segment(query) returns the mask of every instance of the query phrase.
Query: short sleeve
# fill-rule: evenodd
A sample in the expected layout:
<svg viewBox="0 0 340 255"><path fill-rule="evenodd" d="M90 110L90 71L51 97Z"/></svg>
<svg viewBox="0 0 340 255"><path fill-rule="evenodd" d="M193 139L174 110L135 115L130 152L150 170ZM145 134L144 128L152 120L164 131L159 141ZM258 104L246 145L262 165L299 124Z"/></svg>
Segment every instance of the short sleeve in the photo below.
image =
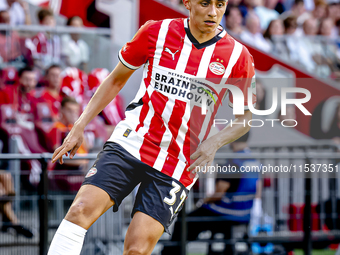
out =
<svg viewBox="0 0 340 255"><path fill-rule="evenodd" d="M254 61L252 56L249 52L246 47L243 46L243 48L239 58L232 70L231 76L228 80L228 84L234 85L238 87L243 92L244 98L244 109L249 111L248 102L248 88L251 88L252 92L252 103L255 108L256 102L256 87L255 74ZM233 108L233 98L232 93L229 93L229 106Z"/></svg>
<svg viewBox="0 0 340 255"><path fill-rule="evenodd" d="M139 29L131 41L125 44L119 52L119 60L127 67L133 70L135 70L142 66L144 64L145 64L148 58L148 30L153 21L148 21Z"/></svg>

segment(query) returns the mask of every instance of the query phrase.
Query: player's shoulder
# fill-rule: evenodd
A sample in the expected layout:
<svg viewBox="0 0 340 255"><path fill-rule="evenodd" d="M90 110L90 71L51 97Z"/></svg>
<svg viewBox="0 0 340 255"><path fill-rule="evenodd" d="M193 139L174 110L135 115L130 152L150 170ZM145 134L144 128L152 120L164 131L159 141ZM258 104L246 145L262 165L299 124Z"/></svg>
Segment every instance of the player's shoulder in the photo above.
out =
<svg viewBox="0 0 340 255"><path fill-rule="evenodd" d="M170 23L174 25L184 26L184 19L182 18L175 18L177 19L172 19L154 20L149 20L144 23L141 27L140 29L146 29L155 28L159 28L161 26L163 22L168 22L170 25Z"/></svg>
<svg viewBox="0 0 340 255"><path fill-rule="evenodd" d="M226 33L223 39L224 43L232 45L234 45L235 50L237 47L238 51L242 51L240 53L240 57L244 57L247 58L252 57L252 56L249 51L247 47L243 44L237 40L232 36L230 34Z"/></svg>
<svg viewBox="0 0 340 255"><path fill-rule="evenodd" d="M239 42L242 46L242 50L240 56L240 57L248 59L249 58L253 58L248 49L246 46Z"/></svg>

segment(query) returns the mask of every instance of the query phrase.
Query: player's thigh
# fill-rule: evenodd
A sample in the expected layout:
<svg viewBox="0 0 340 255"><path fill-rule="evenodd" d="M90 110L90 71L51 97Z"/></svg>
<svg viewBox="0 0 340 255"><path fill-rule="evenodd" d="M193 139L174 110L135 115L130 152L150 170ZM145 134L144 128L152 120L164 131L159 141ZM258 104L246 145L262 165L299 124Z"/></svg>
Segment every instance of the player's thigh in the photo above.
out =
<svg viewBox="0 0 340 255"><path fill-rule="evenodd" d="M70 221L87 229L93 224L93 222L109 208L113 205L113 211L117 211L119 206L124 198L129 194L140 181L141 175L139 169L136 169L136 164L140 162L126 151L118 144L110 142L105 144L103 150L99 153L97 158L91 169L86 174L84 182L69 211L65 218Z"/></svg>
<svg viewBox="0 0 340 255"><path fill-rule="evenodd" d="M169 227L176 218L181 209L189 191L178 181L154 169L149 168L145 173L145 177L141 183L135 201L134 207L132 213L132 218L135 212L142 212L150 216L162 224L164 228L164 231L170 234Z"/></svg>
<svg viewBox="0 0 340 255"><path fill-rule="evenodd" d="M100 188L108 194L114 202L113 211L117 211L119 206L123 200L137 185L143 177L143 172L141 162L133 156L121 146L117 143L107 142L104 146L103 150L99 153L97 158L91 169L90 169L86 175L82 186L90 185L89 184Z"/></svg>
<svg viewBox="0 0 340 255"><path fill-rule="evenodd" d="M78 192L67 214L66 213L65 219L74 223L86 229L87 229L105 212L114 205L114 201L111 198L107 192L100 188L92 185L83 185Z"/></svg>
<svg viewBox="0 0 340 255"><path fill-rule="evenodd" d="M126 234L124 245L124 251L123 255L141 254L144 255L151 254L155 246L159 239L162 235L164 231L164 227L161 223L150 216L144 213L137 211L134 215Z"/></svg>

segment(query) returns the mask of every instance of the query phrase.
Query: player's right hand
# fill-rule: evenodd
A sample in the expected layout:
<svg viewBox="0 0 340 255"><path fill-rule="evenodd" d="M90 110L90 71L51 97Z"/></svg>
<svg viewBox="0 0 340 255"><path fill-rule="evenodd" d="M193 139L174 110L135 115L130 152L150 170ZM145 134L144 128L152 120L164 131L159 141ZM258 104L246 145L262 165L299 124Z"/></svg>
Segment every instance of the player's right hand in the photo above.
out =
<svg viewBox="0 0 340 255"><path fill-rule="evenodd" d="M74 126L64 140L62 145L55 150L52 157L52 163L54 163L59 159L60 164L63 164L63 155L69 156L70 159L72 159L81 145L83 141L84 137L83 133L84 133L83 129L80 128L76 126Z"/></svg>

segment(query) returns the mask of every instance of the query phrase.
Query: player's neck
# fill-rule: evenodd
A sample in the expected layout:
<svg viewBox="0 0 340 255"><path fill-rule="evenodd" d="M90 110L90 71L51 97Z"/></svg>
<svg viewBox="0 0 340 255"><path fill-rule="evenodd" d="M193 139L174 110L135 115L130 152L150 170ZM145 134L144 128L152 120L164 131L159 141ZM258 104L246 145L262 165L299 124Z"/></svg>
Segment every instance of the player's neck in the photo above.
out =
<svg viewBox="0 0 340 255"><path fill-rule="evenodd" d="M192 24L190 18L188 24L190 31L190 32L195 39L201 44L208 41L213 38L217 35L222 31L220 28L221 27L216 28L213 32L209 33L205 33L201 31Z"/></svg>

